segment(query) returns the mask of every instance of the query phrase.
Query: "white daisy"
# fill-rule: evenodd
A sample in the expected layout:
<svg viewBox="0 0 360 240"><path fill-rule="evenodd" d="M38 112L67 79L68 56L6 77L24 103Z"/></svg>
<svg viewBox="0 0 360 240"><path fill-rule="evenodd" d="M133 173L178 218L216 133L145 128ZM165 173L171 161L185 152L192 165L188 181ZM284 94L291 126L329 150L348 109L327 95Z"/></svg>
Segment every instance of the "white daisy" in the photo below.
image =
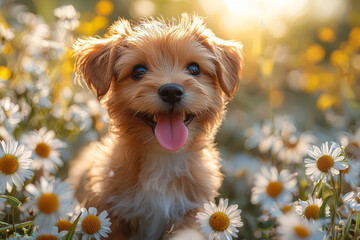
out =
<svg viewBox="0 0 360 240"><path fill-rule="evenodd" d="M306 155L308 150L311 145L315 141L315 137L310 134L303 133L299 135L293 134L286 135L276 138L272 150L279 160L286 163L300 163L305 155Z"/></svg>
<svg viewBox="0 0 360 240"><path fill-rule="evenodd" d="M264 164L259 157L256 157L249 154L244 153L240 153L233 156L228 160L224 162L222 168L225 173L227 177L241 178L245 177L250 186L254 181L254 176L258 171L259 168Z"/></svg>
<svg viewBox="0 0 360 240"><path fill-rule="evenodd" d="M52 172L52 173L56 170L56 166L63 167L63 162L60 158L60 154L59 149L63 148L67 145L58 139L55 138L55 132L51 130L47 130L46 128L42 128L37 131L32 131L27 135L23 136L21 140L32 150L33 154L33 166L35 169L39 169L42 167L45 172Z"/></svg>
<svg viewBox="0 0 360 240"><path fill-rule="evenodd" d="M97 216L97 209L93 207L90 207L88 211L84 208L81 209L82 213L79 220L78 224L76 228L76 231L82 234L82 240L86 240L95 239L100 240L101 236L106 238L108 237L108 233L111 233L110 227L111 225L110 218L107 218L108 214L107 211L104 211Z"/></svg>
<svg viewBox="0 0 360 240"><path fill-rule="evenodd" d="M220 240L231 239L233 235L234 237L238 237L236 233L238 232L237 227L242 227L243 225L240 215L241 211L236 204L228 206L228 199L223 200L221 197L218 207L210 201L210 204L204 203L204 212L199 212L196 214L197 222L201 225L200 230L207 238L212 240L215 239Z"/></svg>
<svg viewBox="0 0 360 240"><path fill-rule="evenodd" d="M1 124L11 133L22 119L22 117L19 111L20 107L19 105L12 102L11 101L9 97L6 97L0 100L0 114L3 116Z"/></svg>
<svg viewBox="0 0 360 240"><path fill-rule="evenodd" d="M297 213L305 218L310 221L311 219L313 220L317 220L319 217L320 210L322 203L323 205L323 200L318 198L312 198L311 194L308 195L308 200L304 201L300 200L295 208ZM330 209L328 205L326 205L325 210L325 215L327 218L330 214Z"/></svg>
<svg viewBox="0 0 360 240"><path fill-rule="evenodd" d="M355 192L353 191L346 194L342 198L345 205L353 209L354 211L359 212L360 212L360 187L357 187Z"/></svg>
<svg viewBox="0 0 360 240"><path fill-rule="evenodd" d="M27 185L25 189L29 194L32 200L25 204L24 208L30 208L38 212L37 216L34 223L42 229L48 230L57 223L58 220L62 218L66 218L68 213L72 212L71 204L74 200L74 194L71 188L69 183L65 182L61 182L60 179L54 179L48 180L44 177L40 177L40 184L35 185L31 184Z"/></svg>
<svg viewBox="0 0 360 240"><path fill-rule="evenodd" d="M339 170L344 170L349 166L345 159L343 155L341 155L342 151L339 145L333 142L332 141L331 145L329 149L329 142L324 142L321 147L321 151L317 146L314 145L310 148L308 154L314 159L307 158L305 159L306 175L311 175L311 179L315 182L319 180L324 176L324 180L326 181L331 173L332 176L339 174Z"/></svg>
<svg viewBox="0 0 360 240"><path fill-rule="evenodd" d="M245 134L247 138L245 144L247 148L252 149L256 147L258 147L259 151L262 153L266 153L272 146L273 142L275 138L272 131L272 124L268 122L265 122L261 127L259 124L255 124L252 128L246 129Z"/></svg>
<svg viewBox="0 0 360 240"><path fill-rule="evenodd" d="M31 152L25 149L25 145L19 145L17 141L9 141L6 143L5 141L1 141L0 154L0 193L4 193L6 188L10 193L14 185L19 188L23 186L26 179L31 179L33 173L31 170L31 165L32 161L31 156Z"/></svg>
<svg viewBox="0 0 360 240"><path fill-rule="evenodd" d="M344 181L348 183L353 188L357 187L359 182L360 163L360 162L353 160L348 160L348 167L344 170L340 170L341 173L343 173ZM335 180L337 180L337 176L335 176Z"/></svg>
<svg viewBox="0 0 360 240"><path fill-rule="evenodd" d="M276 218L281 215L285 214L293 210L294 208L294 203L289 203L287 204L280 204L276 206L275 206L268 210L268 213L271 217Z"/></svg>
<svg viewBox="0 0 360 240"><path fill-rule="evenodd" d="M252 190L251 201L254 205L260 203L262 206L262 208L268 210L275 207L279 204L285 205L290 202L292 198L292 194L296 189L297 180L295 174L291 174L287 169L282 170L279 175L277 170L274 166L270 169L265 167L261 167L260 173L256 174L255 178L256 178L254 186Z"/></svg>
<svg viewBox="0 0 360 240"><path fill-rule="evenodd" d="M345 148L345 152L348 154L352 154L356 156L360 156L360 126L355 132L354 134L350 133L343 133L341 137L340 135L340 141L343 147L344 146Z"/></svg>
<svg viewBox="0 0 360 240"><path fill-rule="evenodd" d="M66 5L59 7L54 10L54 15L59 18L62 25L66 30L73 31L79 24L78 17L79 19L79 12L77 12L73 5Z"/></svg>
<svg viewBox="0 0 360 240"><path fill-rule="evenodd" d="M303 221L296 213L290 212L292 213L285 214L278 217L279 227L277 227L277 231L280 236L280 240L318 240L325 239L325 232L319 231L320 225L316 220L311 222L307 221Z"/></svg>
<svg viewBox="0 0 360 240"><path fill-rule="evenodd" d="M58 233L58 228L56 227L52 227L52 228L48 230L49 229L41 229L34 231L33 235L28 239L30 240L47 239L56 240L54 239L59 240L63 239L63 237L67 234L64 232Z"/></svg>

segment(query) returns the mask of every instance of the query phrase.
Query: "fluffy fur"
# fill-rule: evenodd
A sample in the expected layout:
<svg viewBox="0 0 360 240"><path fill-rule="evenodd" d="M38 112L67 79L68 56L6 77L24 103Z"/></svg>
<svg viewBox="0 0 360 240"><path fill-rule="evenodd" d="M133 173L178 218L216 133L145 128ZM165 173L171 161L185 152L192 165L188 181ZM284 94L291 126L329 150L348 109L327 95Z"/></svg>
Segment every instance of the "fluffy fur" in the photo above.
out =
<svg viewBox="0 0 360 240"><path fill-rule="evenodd" d="M219 153L214 145L215 135L223 119L227 99L231 97L238 86L243 66L240 44L219 39L205 26L202 17L183 15L179 20L169 20L149 18L134 24L122 19L114 23L103 38L79 38L74 45L76 61L76 71L83 76L88 87L96 92L98 98L107 109L110 120L109 133L99 142L91 143L71 165L69 178L76 190L77 197L85 207L94 206L101 211L106 210L110 213L112 228L110 239L166 239L183 228L196 228L194 215L204 203L214 199L222 181L219 160ZM178 151L170 152L160 146L152 130L139 116L144 114L150 116L169 111L170 107L162 101L158 94L159 87L167 83L178 83L185 89L185 98L171 111L191 113L196 116L188 126L189 136L184 146ZM149 70L141 80L133 80L131 76L133 68L138 64L146 65ZM200 66L201 76L196 78L187 72L186 68L190 62L196 62Z"/></svg>

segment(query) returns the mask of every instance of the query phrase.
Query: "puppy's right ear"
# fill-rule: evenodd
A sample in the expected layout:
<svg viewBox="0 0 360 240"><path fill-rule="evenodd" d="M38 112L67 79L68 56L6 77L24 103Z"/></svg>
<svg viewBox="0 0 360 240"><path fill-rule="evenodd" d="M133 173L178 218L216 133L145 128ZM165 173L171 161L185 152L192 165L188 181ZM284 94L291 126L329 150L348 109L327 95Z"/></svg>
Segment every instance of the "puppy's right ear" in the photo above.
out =
<svg viewBox="0 0 360 240"><path fill-rule="evenodd" d="M96 92L98 99L101 99L109 90L111 82L115 75L114 66L116 61L119 57L119 47L122 40L130 33L131 27L128 21L120 19L111 26L107 35L103 38L86 37L86 38L77 39L73 46L75 59L75 69L76 73L82 75L88 87L92 90Z"/></svg>

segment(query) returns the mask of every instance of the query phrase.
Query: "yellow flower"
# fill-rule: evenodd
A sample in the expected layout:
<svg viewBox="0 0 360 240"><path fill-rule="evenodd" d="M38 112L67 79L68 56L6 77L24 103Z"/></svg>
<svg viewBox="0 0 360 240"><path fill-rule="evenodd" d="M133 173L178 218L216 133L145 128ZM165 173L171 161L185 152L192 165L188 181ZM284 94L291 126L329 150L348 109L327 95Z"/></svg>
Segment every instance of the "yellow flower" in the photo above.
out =
<svg viewBox="0 0 360 240"><path fill-rule="evenodd" d="M319 98L316 103L317 107L322 110L326 110L336 104L339 103L340 99L338 99L335 95L331 94L323 93Z"/></svg>
<svg viewBox="0 0 360 240"><path fill-rule="evenodd" d="M336 37L334 31L330 28L325 27L320 29L319 28L318 34L318 38L323 42L327 42L329 43L334 42L334 41Z"/></svg>
<svg viewBox="0 0 360 240"><path fill-rule="evenodd" d="M112 2L108 0L101 0L98 2L97 3L95 7L95 10L98 15L106 15L104 16L110 15L113 11L114 7Z"/></svg>
<svg viewBox="0 0 360 240"><path fill-rule="evenodd" d="M6 80L10 78L12 73L11 74L11 70L8 68L4 66L0 66L0 78Z"/></svg>
<svg viewBox="0 0 360 240"><path fill-rule="evenodd" d="M325 51L323 47L321 45L317 44L312 44L314 45L309 46L305 53L306 60L312 63L316 63L320 62L324 59L325 55Z"/></svg>
<svg viewBox="0 0 360 240"><path fill-rule="evenodd" d="M353 28L349 34L349 44L356 49L360 46L360 28L358 27L354 27L356 28Z"/></svg>
<svg viewBox="0 0 360 240"><path fill-rule="evenodd" d="M92 22L94 24L94 28L98 29L102 29L106 28L109 24L109 22L107 18L103 16L95 16Z"/></svg>
<svg viewBox="0 0 360 240"><path fill-rule="evenodd" d="M330 61L334 66L343 67L347 67L349 64L349 58L347 54L343 51L339 50L334 50L336 51L333 51L330 57Z"/></svg>

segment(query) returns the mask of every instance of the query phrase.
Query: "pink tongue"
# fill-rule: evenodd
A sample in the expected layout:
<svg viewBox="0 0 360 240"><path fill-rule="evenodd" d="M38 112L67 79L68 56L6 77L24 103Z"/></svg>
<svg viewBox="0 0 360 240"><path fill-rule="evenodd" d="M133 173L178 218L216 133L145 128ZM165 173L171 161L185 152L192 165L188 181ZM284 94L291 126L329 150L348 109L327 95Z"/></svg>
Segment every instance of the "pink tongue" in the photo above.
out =
<svg viewBox="0 0 360 240"><path fill-rule="evenodd" d="M167 150L171 151L175 151L181 148L185 143L187 139L188 134L188 130L183 122L182 113L176 114L157 114L157 124L155 130L155 135L160 145Z"/></svg>

